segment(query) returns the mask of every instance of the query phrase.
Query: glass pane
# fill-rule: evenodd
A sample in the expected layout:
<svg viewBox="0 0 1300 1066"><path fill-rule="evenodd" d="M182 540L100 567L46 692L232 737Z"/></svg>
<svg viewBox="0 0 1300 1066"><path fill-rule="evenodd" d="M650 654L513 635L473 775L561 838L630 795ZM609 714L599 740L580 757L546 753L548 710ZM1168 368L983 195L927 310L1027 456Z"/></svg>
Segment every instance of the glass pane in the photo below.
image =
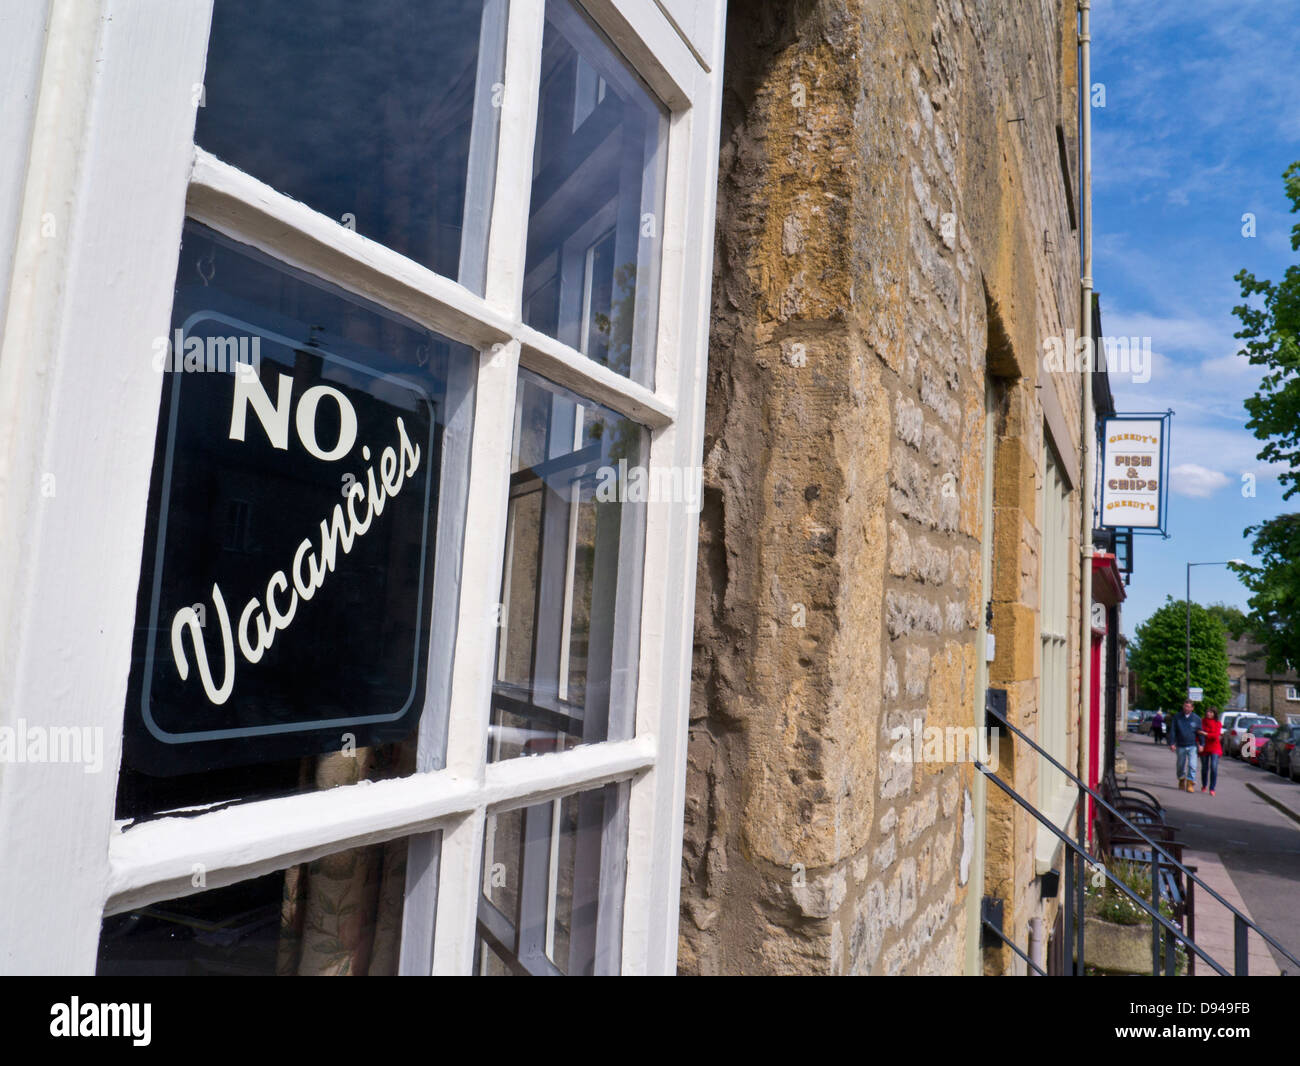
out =
<svg viewBox="0 0 1300 1066"><path fill-rule="evenodd" d="M242 975L256 976L393 975L399 971L407 884L416 881L416 863L436 864L442 834L435 833L347 850L262 877L182 897L106 918L102 925L96 974L114 976L175 976Z"/></svg>
<svg viewBox="0 0 1300 1066"><path fill-rule="evenodd" d="M506 0L442 0L434 6L401 0L320 0L308 6L264 0L215 0L203 94L195 134L197 144L297 200L481 293L495 164L505 40Z"/></svg>
<svg viewBox="0 0 1300 1066"><path fill-rule="evenodd" d="M524 294L524 322L581 351L595 361L652 388L668 122L667 112L598 31L570 0L547 0Z"/></svg>
<svg viewBox="0 0 1300 1066"><path fill-rule="evenodd" d="M641 570L644 556L645 495L640 458L647 450L645 428L525 371L519 372L507 531L489 751L491 761L566 749L578 744L631 737L636 683Z"/></svg>
<svg viewBox="0 0 1300 1066"><path fill-rule="evenodd" d="M625 871L627 784L614 784L521 809L490 816L486 822L475 970L480 975L583 975L617 973L620 967L622 902Z"/></svg>
<svg viewBox="0 0 1300 1066"><path fill-rule="evenodd" d="M164 379L144 545L118 801L120 818L403 775L442 764L477 353L191 223L181 248L170 338L158 339L153 363Z"/></svg>

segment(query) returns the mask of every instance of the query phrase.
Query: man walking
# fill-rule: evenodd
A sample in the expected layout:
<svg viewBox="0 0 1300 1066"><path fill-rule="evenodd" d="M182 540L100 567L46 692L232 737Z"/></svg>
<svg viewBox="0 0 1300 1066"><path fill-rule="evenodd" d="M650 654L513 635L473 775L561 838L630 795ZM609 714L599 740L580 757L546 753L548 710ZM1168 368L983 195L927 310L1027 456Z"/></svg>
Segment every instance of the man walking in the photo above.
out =
<svg viewBox="0 0 1300 1066"><path fill-rule="evenodd" d="M1193 704L1191 700L1185 700L1180 714L1171 716L1168 729L1169 733L1170 748L1176 752L1176 766L1180 790L1195 792L1195 780L1198 768L1197 761L1198 733L1202 727L1201 719L1193 713Z"/></svg>

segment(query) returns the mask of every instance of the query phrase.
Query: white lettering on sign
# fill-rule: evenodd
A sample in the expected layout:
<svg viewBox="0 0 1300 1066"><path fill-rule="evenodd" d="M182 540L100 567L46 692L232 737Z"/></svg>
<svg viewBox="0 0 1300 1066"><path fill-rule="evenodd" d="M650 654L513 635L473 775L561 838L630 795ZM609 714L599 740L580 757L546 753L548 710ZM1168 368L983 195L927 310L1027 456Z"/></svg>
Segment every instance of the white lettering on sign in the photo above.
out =
<svg viewBox="0 0 1300 1066"><path fill-rule="evenodd" d="M277 399L274 405L258 376L243 371L244 364L237 364L242 370L235 375L235 385L229 433L229 439L245 442L245 425L247 408L251 404L273 447L282 450L287 449L292 385L292 380L288 375L279 374Z"/></svg>
<svg viewBox="0 0 1300 1066"><path fill-rule="evenodd" d="M296 414L296 426L300 440L311 455L322 461L334 461L349 453L356 439L357 431L357 421L354 408L343 394L330 386L317 385L308 389L300 399ZM320 400L327 396L335 401L339 409L340 417L339 437L335 447L326 452L320 448L316 440L315 423L316 410Z"/></svg>
<svg viewBox="0 0 1300 1066"><path fill-rule="evenodd" d="M315 385L305 391L298 402L295 424L299 439L308 452L317 459L330 462L340 459L351 451L357 436L357 419L352 403L338 390L328 385ZM274 404L251 364L236 363L235 386L229 433L230 440L245 441L247 411L250 406L267 435L269 442L278 450L287 450L293 381L289 375L278 374L277 398ZM319 446L316 433L316 413L320 401L328 396L338 407L340 419L339 437L333 448L326 451Z"/></svg>
<svg viewBox="0 0 1300 1066"><path fill-rule="evenodd" d="M222 650L221 682L217 684L207 653L200 616L193 605L177 610L171 625L171 650L182 682L190 677L184 637L189 636L200 681L211 703L223 705L233 692L236 669L235 643L246 663L258 663L274 641L276 633L287 629L294 620L300 600L309 601L335 568L340 555L349 555L357 537L364 535L382 512L388 499L398 496L407 478L418 470L422 451L409 438L401 417L396 418L397 445L385 447L379 458L380 475L377 482L373 465L367 468L364 488L358 479L349 486L344 504L336 504L328 517L320 523L320 542L304 539L296 549L289 571L277 570L268 579L263 600L254 597L245 604L233 629L222 591L214 582L211 595L216 612ZM331 387L317 385L305 392L299 402L296 425L304 447L318 460L332 462L349 452L358 434L355 411L345 396ZM274 447L287 448L292 380L281 374L274 406L259 379L237 374L229 438L244 441L246 410L251 405ZM341 415L339 440L329 451L320 448L315 435L315 414L318 403L327 396L337 404ZM362 446L362 457L368 462L372 456L369 446ZM357 509L364 504L364 516Z"/></svg>

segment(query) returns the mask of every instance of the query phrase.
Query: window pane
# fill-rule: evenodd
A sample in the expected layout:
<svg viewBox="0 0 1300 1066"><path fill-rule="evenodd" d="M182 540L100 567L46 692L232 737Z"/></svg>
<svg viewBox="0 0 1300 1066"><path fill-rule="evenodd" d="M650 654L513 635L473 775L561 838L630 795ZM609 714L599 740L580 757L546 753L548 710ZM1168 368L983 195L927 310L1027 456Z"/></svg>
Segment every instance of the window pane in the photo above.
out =
<svg viewBox="0 0 1300 1066"><path fill-rule="evenodd" d="M484 975L583 975L615 973L620 969L622 901L625 872L627 784L616 784L489 817L486 824L475 972Z"/></svg>
<svg viewBox="0 0 1300 1066"><path fill-rule="evenodd" d="M490 761L570 748L576 744L631 737L636 679L641 570L644 553L644 479L639 460L647 448L645 428L525 371L519 372L509 508L489 752Z"/></svg>
<svg viewBox="0 0 1300 1066"><path fill-rule="evenodd" d="M667 136L667 112L592 24L569 0L547 0L524 294L525 323L576 348L595 361L652 387Z"/></svg>
<svg viewBox="0 0 1300 1066"><path fill-rule="evenodd" d="M442 0L435 6L403 0L320 0L308 6L268 0L216 0L195 142L297 200L481 293L494 172L505 38L506 0Z"/></svg>
<svg viewBox="0 0 1300 1066"><path fill-rule="evenodd" d="M153 363L164 379L144 545L118 804L119 818L402 775L441 764L454 624L477 353L191 223L183 235L170 338L159 338Z"/></svg>
<svg viewBox="0 0 1300 1066"><path fill-rule="evenodd" d="M96 975L131 976L247 975L252 976L395 975L399 967L407 884L434 874L442 834L435 833L347 850L251 880L174 899L104 919L101 932Z"/></svg>

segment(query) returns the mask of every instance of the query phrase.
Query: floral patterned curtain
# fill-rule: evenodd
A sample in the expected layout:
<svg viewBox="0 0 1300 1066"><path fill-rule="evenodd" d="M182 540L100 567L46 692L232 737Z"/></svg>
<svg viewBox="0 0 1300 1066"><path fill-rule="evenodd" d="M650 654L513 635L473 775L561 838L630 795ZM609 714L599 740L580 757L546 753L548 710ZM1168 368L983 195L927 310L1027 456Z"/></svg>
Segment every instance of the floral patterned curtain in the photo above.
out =
<svg viewBox="0 0 1300 1066"><path fill-rule="evenodd" d="M308 976L396 975L398 964L405 884L407 840L402 838L383 843L355 848L292 867L285 873L276 974ZM414 772L415 745L410 743L359 749L354 753L332 753L304 760L304 775L313 775L316 790L401 776Z"/></svg>

